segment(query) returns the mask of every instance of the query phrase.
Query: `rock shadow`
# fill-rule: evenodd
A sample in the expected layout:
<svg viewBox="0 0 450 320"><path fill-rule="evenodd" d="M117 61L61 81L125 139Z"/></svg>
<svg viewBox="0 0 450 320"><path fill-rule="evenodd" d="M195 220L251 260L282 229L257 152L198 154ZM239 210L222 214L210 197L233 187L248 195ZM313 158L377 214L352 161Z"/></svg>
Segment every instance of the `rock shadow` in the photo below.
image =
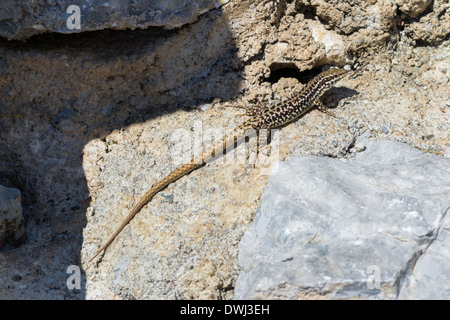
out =
<svg viewBox="0 0 450 320"><path fill-rule="evenodd" d="M86 211L91 201L83 168L83 149L88 142L135 123L143 122L180 108L189 109L217 98L229 100L238 94L240 86L240 63L236 55L237 50L227 19L220 9L215 9L201 16L197 22L171 31L155 28L122 31L106 30L67 35L57 34L45 34L33 37L24 43L0 39L0 184L21 189L28 241L22 247L0 251L1 272L0 297L44 299L85 299L84 281L80 289L69 290L66 283L70 275L66 269L71 265L81 266L80 255L83 229L86 225ZM27 290L18 290L19 286L25 286Z"/></svg>

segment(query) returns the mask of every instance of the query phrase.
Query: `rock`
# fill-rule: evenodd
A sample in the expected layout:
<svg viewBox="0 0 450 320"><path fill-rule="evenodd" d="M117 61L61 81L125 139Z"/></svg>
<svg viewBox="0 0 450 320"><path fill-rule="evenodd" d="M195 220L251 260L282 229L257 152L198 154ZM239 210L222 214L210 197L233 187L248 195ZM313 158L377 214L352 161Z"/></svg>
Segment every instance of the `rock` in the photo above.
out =
<svg viewBox="0 0 450 320"><path fill-rule="evenodd" d="M343 161L330 158L291 158L280 164L278 172L270 178L252 227L245 234L240 244L239 265L241 269L235 291L235 299L359 298L368 299L393 299L397 298L420 299L447 299L450 288L450 247L449 228L450 218L447 214L450 209L450 159L423 153L406 145L390 141L375 142L365 141L366 151L358 154L354 160Z"/></svg>
<svg viewBox="0 0 450 320"><path fill-rule="evenodd" d="M45 208L46 212L63 212L57 216L60 225L70 227L63 219L68 219L74 208L82 208L90 196L82 166L83 148L92 139L134 122L144 121L153 118L157 113L192 105L219 97L229 100L238 90L239 74L223 71L234 69L237 63L232 52L234 47L227 20L215 9L202 16L202 20L176 31L152 30L118 31L107 30L68 35L47 34L40 36L40 41L31 39L25 43L0 40L0 160L0 173L9 180L2 184L19 185L25 201L34 202L36 208ZM33 71L23 73L26 68Z"/></svg>
<svg viewBox="0 0 450 320"><path fill-rule="evenodd" d="M363 143L365 142L359 141L355 144L355 149L357 152L361 152L366 150L366 145Z"/></svg>
<svg viewBox="0 0 450 320"><path fill-rule="evenodd" d="M435 236L431 244L427 247L425 252L417 261L410 272L409 277L405 277L398 299L423 300L431 299L436 300L448 300L450 293L449 283L450 265L450 210L445 211L445 218L440 221L437 232L432 236Z"/></svg>
<svg viewBox="0 0 450 320"><path fill-rule="evenodd" d="M146 0L137 2L123 1L101 2L88 0L81 6L74 6L79 9L71 9L75 2L68 0L43 2L26 0L28 1L10 1L0 3L0 35L9 39L24 40L34 35L46 32L69 33L100 30L109 28L119 30L153 27L163 27L167 29L173 29L195 21L200 15L229 1L227 0L218 0L208 1L204 0L188 1L180 1L176 0L164 1ZM80 16L80 23L79 28L69 28L75 10L79 10Z"/></svg>
<svg viewBox="0 0 450 320"><path fill-rule="evenodd" d="M389 1L336 1L332 3L321 0L311 0L310 3L314 8L318 17L324 21L332 27L337 27L341 32L357 41L365 40L365 46L371 45L380 46L383 39L388 38L388 31L392 24L395 17L396 10L396 6ZM306 1L302 1L306 5Z"/></svg>
<svg viewBox="0 0 450 320"><path fill-rule="evenodd" d="M419 21L414 20L407 29L412 31L413 38L417 41L423 42L435 45L440 43L450 35L450 2L446 0L433 0L433 10L427 14L419 18Z"/></svg>
<svg viewBox="0 0 450 320"><path fill-rule="evenodd" d="M106 190L104 185L99 184L104 153L117 156L112 150L122 145L109 138L109 134L131 129L139 123L146 127L141 147L135 146L136 136L124 144L131 146L133 158L142 160L145 168L151 170L154 161L162 165L155 174L162 174L170 162L161 162L161 154L166 154L165 145L157 143L160 136L169 139L176 123L185 128L185 120L198 113L190 108L219 98L228 101L240 91L239 61L235 58L235 43L230 32L228 17L219 10L212 10L200 16L198 21L175 30L164 30L155 28L120 31L110 30L64 35L55 33L39 35L24 42L10 41L0 38L0 184L20 186L24 209L29 213L26 226L29 241L17 250L9 250L1 256L0 297L11 296L10 281L17 272L22 275L21 285L27 290L16 290L14 298L48 298L81 299L86 297L86 286L72 292L62 285L57 291L51 288L66 281L65 269L70 265L81 266L80 255L83 239L83 230L86 226L90 203L95 204L99 190ZM39 252L38 264L50 277L35 272L35 256L29 252ZM120 190L124 185L120 183L119 194L129 194L122 200L129 204L130 193ZM151 183L160 177L146 175L146 180ZM164 115L177 115L172 123ZM95 223L94 229L110 231ZM215 110L215 118L221 120L227 118L220 116ZM106 200L117 208L118 201ZM106 219L102 221L110 225L114 222ZM128 296L119 289L115 293L122 293L122 297ZM161 118L167 126L159 126ZM156 133L151 131L151 127L159 128ZM132 281L129 277L122 276L123 280ZM151 147L147 149L145 143L150 143ZM148 283L136 282L144 286Z"/></svg>
<svg viewBox="0 0 450 320"><path fill-rule="evenodd" d="M409 16L414 18L418 16L427 9L430 4L431 4L432 0L396 0L395 2L398 6L400 11L401 11Z"/></svg>
<svg viewBox="0 0 450 320"><path fill-rule="evenodd" d="M326 30L324 26L318 20L312 20L308 21L308 25L312 33L312 37L318 44L322 44L325 49L325 54L321 63L326 64L335 63L339 65L344 65L347 59L347 50L345 46L343 37L337 33L333 31Z"/></svg>
<svg viewBox="0 0 450 320"><path fill-rule="evenodd" d="M7 188L0 185L0 249L7 243L16 247L21 245L26 239L24 223L24 219L22 213L21 196L19 190L14 188Z"/></svg>
<svg viewBox="0 0 450 320"><path fill-rule="evenodd" d="M243 121L241 111L229 106L279 103L293 95L327 63L338 66L344 63L352 68L365 67L355 77L344 79L321 98L324 105L333 109L336 119L313 110L281 130L280 157L323 155L331 157L350 157L361 150L355 143L356 137L368 131L374 139L394 139L436 154L444 154L447 147L450 121L440 109L449 98L450 47L445 39L448 1L436 0L420 17L406 21L403 31L395 25L399 18L395 1L315 0L281 1L233 0L230 4L203 14L193 23L174 29L153 28L143 29L139 20L127 30L110 29L68 34L50 33L34 36L25 42L0 40L0 184L17 186L21 191L24 211L29 213L26 226L29 241L17 250L3 250L0 277L0 297L9 296L19 274L21 290L14 291L14 297L23 299L184 298L232 299L237 273L237 245L252 220L268 178L259 167L212 164L176 182L151 201L106 252L98 266L87 271L88 283L76 292L58 285L66 281L64 270L69 265L85 266L85 262L111 233L139 196L173 168L174 154L168 151L176 143L170 138L188 136L197 123L202 123L205 130L220 128L229 129ZM28 11L56 1L27 1L0 12L0 16L11 16L8 10ZM124 20L117 23L119 29L134 17L120 11ZM55 27L56 21L43 21L45 28ZM39 252L39 261L28 252ZM28 14L18 24L34 17ZM384 125L389 129L387 134L379 129ZM6 30L7 24L1 23L0 30ZM399 63L392 66L394 57Z"/></svg>

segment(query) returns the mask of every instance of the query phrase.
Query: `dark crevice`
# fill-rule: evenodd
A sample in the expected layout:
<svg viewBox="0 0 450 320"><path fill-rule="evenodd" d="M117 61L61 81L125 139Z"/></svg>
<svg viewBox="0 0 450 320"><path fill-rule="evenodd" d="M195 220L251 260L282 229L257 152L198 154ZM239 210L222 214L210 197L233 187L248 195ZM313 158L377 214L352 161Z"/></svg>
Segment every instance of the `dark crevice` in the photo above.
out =
<svg viewBox="0 0 450 320"><path fill-rule="evenodd" d="M299 12L303 14L306 20L307 19L314 20L317 15L316 8L312 6L302 6L299 10Z"/></svg>
<svg viewBox="0 0 450 320"><path fill-rule="evenodd" d="M109 59L107 58L115 59L122 57L128 57L136 55L143 56L149 54L144 49L151 43L163 39L167 39L177 34L178 30L166 30L155 27L150 27L146 29L124 30L105 29L94 31L88 31L70 34L54 33L45 33L33 36L25 41L17 40L10 40L0 37L0 46L17 50L33 50L41 52L67 51L68 53L87 54L95 54L98 58Z"/></svg>
<svg viewBox="0 0 450 320"><path fill-rule="evenodd" d="M405 27L405 25L409 24L409 21L405 21L402 17L402 12L397 8L394 20L394 24L391 28L391 30L394 29L393 32L397 32L398 30L403 31Z"/></svg>
<svg viewBox="0 0 450 320"><path fill-rule="evenodd" d="M439 18L440 20L447 11L444 7L442 10L437 16L438 20Z"/></svg>
<svg viewBox="0 0 450 320"><path fill-rule="evenodd" d="M299 13L303 14L304 18L310 20L319 20L322 25L327 26L329 25L328 21L324 20L324 19L317 15L317 8L311 5L298 5L298 7L296 7L296 9Z"/></svg>
<svg viewBox="0 0 450 320"><path fill-rule="evenodd" d="M275 18L273 24L277 27L275 28L279 28L281 22L283 17L285 16L287 8L287 2L283 1L280 1L276 7L275 14Z"/></svg>
<svg viewBox="0 0 450 320"><path fill-rule="evenodd" d="M311 70L301 71L296 67L294 63L273 63L270 67L271 72L269 77L263 80L272 84L279 82L278 81L282 78L293 78L297 79L301 83L305 84L311 80L315 76L317 75L322 71L318 68L316 68Z"/></svg>

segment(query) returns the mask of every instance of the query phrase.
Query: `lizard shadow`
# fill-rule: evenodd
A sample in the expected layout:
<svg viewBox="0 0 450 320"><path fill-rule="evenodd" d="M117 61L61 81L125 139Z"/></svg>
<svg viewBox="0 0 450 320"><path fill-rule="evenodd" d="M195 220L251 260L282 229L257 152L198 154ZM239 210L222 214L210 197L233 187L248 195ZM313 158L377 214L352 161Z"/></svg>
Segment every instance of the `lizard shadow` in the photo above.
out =
<svg viewBox="0 0 450 320"><path fill-rule="evenodd" d="M320 98L321 100L327 108L332 109L336 108L341 100L350 98L358 94L360 94L356 90L342 86L336 86L331 88Z"/></svg>
<svg viewBox="0 0 450 320"><path fill-rule="evenodd" d="M88 187L85 170L101 170L101 165L85 168L85 149L93 139L101 140L111 132L182 109L191 110L200 104L209 102L216 98L228 101L239 93L241 79L240 62L236 54L237 50L227 17L219 8L199 16L198 21L174 30L155 28L128 30L105 30L66 35L60 34L45 34L33 37L25 42L0 40L0 184L20 189L28 241L19 248L2 250L0 258L6 257L5 279L14 279L14 273L22 274L21 284L34 292L33 299L46 299L56 294L67 299L85 299L85 289L71 290L58 284L66 283L68 265L81 265L80 255L83 239L83 230L87 224L86 215L94 189ZM13 282L0 284L0 293L4 286L15 286ZM31 298L18 292L16 298ZM108 148L104 139L104 145L99 148Z"/></svg>

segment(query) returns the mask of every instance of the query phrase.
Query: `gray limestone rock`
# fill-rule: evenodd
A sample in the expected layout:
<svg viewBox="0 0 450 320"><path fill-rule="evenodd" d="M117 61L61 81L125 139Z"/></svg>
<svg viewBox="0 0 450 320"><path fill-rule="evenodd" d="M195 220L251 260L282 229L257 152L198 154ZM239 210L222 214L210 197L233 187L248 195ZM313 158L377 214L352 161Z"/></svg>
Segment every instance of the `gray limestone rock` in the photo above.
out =
<svg viewBox="0 0 450 320"><path fill-rule="evenodd" d="M354 160L341 160L319 157L291 158L280 164L278 172L271 177L263 195L253 226L247 231L240 244L239 264L241 268L235 292L235 299L271 298L282 299L315 298L412 299L425 298L446 299L450 297L450 261L449 217L445 217L450 207L450 159L423 153L403 144L389 141L377 142L365 141L366 151L358 154Z"/></svg>
<svg viewBox="0 0 450 320"><path fill-rule="evenodd" d="M80 4L70 0L56 1L27 1L0 1L0 35L9 39L24 40L34 35L46 32L69 33L100 30L110 28L119 30L145 28L152 26L170 29L180 27L185 24L194 22L202 14L229 1L227 0L207 0L185 1L174 0L166 1L147 0L141 1L127 1L117 0L109 1L87 0Z"/></svg>

